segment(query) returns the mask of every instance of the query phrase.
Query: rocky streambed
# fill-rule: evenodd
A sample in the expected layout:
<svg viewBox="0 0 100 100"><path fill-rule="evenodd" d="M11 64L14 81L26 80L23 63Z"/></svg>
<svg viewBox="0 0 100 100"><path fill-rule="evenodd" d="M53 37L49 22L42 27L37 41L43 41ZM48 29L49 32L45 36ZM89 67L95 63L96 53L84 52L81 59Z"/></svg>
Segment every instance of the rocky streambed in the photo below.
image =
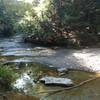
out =
<svg viewBox="0 0 100 100"><path fill-rule="evenodd" d="M9 67L11 67L16 74L17 76L15 80L15 81L12 82L11 87L12 85L12 89L11 91L10 89L8 93L7 91L9 90L2 90L4 89L0 88L0 92L5 94L2 94L9 100L27 100L28 97L29 99L30 100L39 100L37 99L43 100L72 100L72 99L76 100L80 100L80 97L83 100L95 100L93 99L99 100L99 96L100 91L99 89L100 85L100 81L99 79L95 81L89 83L81 87L74 89L73 89L69 91L64 91L56 93L54 93L51 95L52 92L47 92L52 90L63 89L67 87L68 86L52 85L45 85L45 84L40 82L39 79L46 76L53 77L59 77L64 79L68 78L72 80L74 83L74 85L79 84L81 82L96 76L96 74L95 73L91 73L80 71L71 70L66 72L64 72L63 70L63 75L61 75L62 72L59 71L55 68L50 68L47 66L36 63L24 63L20 62L22 63L9 63ZM13 97L13 99L10 98ZM80 91L81 89L81 93ZM34 99L35 97L36 99Z"/></svg>
<svg viewBox="0 0 100 100"><path fill-rule="evenodd" d="M37 62L39 63L48 65L50 67L62 68L62 67L70 69L78 69L88 71L99 71L100 69L100 59L99 61L100 55L100 48L90 48L78 50L72 49L60 48L54 47L48 48L50 47L42 47L34 45L28 43L24 43L21 39L22 39L22 36L20 35L16 36L14 36L10 38L1 38L0 41L0 61L5 62Z"/></svg>
<svg viewBox="0 0 100 100"><path fill-rule="evenodd" d="M63 88L60 86L46 86L42 83L38 83L38 79L44 76L50 76L57 77L60 75L61 78L68 78L72 80L73 80L74 83L77 84L96 75L95 73L89 73L91 72L95 72L100 70L100 59L99 61L100 55L100 48L90 48L79 50L62 48L54 47L49 48L47 47L42 47L30 44L25 44L25 43L21 41L21 36L13 36L15 37L7 38L1 38L0 41L0 62L1 62L5 65L12 66L14 67L10 67L18 74L18 76L14 82L12 83L13 91L17 91L17 93L26 94L24 95L33 96L39 97L41 100L80 100L99 100L100 94L99 96L100 91L99 89L100 85L100 81L99 79L84 86L77 89L74 89L68 92L69 91L64 91L63 93L59 93L48 96L49 94L46 91L50 90L61 89ZM46 93L41 94L40 92L46 92ZM61 69L65 69L63 71L63 73ZM25 78L26 78L28 79L28 83L27 81ZM81 93L80 91L81 89Z"/></svg>

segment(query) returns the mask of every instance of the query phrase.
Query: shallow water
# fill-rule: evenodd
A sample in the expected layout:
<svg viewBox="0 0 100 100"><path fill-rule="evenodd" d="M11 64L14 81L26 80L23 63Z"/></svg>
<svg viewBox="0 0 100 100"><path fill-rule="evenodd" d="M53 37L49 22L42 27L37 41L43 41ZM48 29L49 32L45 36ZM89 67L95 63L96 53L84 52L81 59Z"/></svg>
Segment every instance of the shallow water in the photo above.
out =
<svg viewBox="0 0 100 100"><path fill-rule="evenodd" d="M32 44L26 43L23 42L22 39L23 36L19 35L18 36L14 36L10 38L0 38L0 61L5 62L35 62L39 63L44 64L58 68L63 67L65 67L69 69L75 69L89 71L100 71L100 66L99 68L100 63L100 59L99 61L100 55L100 48L91 48L79 50L71 49L62 48L54 47L48 48L50 47L43 47Z"/></svg>
<svg viewBox="0 0 100 100"><path fill-rule="evenodd" d="M55 86L51 85L51 86L44 85L44 83L39 82L38 79L44 76L53 76L58 77L59 75L59 73L56 68L51 68L47 66L36 63L10 63L10 64L15 72L18 73L18 76L14 82L12 83L13 91L15 91L31 96L39 97L42 100L99 100L100 94L100 79L94 81L82 86L75 89L69 90L64 91L56 93L48 92L46 91L52 90L61 89L66 87L59 86ZM70 70L69 72L60 77L68 78L72 79L75 85L80 83L81 82L91 78L97 75L94 73L89 73L80 71L76 71ZM44 93L39 93L41 92L46 92Z"/></svg>
<svg viewBox="0 0 100 100"><path fill-rule="evenodd" d="M59 76L59 73L57 70L57 68L66 67L70 69L79 69L88 71L95 71L95 69L98 70L100 69L99 64L100 66L99 61L100 51L99 49L81 50L73 50L69 49L57 50L50 48L45 47L41 47L30 44L26 44L22 42L21 37L22 36L13 36L15 37L7 38L1 38L0 41L0 62L2 62L8 65L14 66L12 68L18 75L18 76L14 82L12 84L13 90L19 92L29 95L39 97L42 99L40 100L99 100L100 96L100 79L97 80L87 84L83 86L69 91L65 91L57 93L53 93L52 95L48 93L45 91L59 89L65 88L64 87L56 86L46 86L42 83L38 82L38 79L41 77L46 75L51 76ZM65 76L60 76L61 77L69 78L73 80L75 84L77 84L85 80L94 76L96 75L94 73L90 73L79 71L69 71L69 72L64 75ZM39 93L41 92L45 92L47 93ZM94 68L94 69L92 68L93 66Z"/></svg>
<svg viewBox="0 0 100 100"><path fill-rule="evenodd" d="M78 88L70 90L71 91L67 91L55 94L49 97L50 98L46 100L100 100L100 79L97 80L93 82L89 83L88 84Z"/></svg>

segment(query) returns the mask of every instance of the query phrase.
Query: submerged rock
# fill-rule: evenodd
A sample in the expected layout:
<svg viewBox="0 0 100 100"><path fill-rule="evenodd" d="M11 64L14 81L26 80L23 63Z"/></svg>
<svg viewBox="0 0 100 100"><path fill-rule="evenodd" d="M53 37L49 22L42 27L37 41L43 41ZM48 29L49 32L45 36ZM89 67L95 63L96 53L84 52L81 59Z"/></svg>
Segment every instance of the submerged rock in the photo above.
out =
<svg viewBox="0 0 100 100"><path fill-rule="evenodd" d="M74 85L74 84L71 79L66 78L54 77L50 76L46 76L40 79L41 82L45 82L45 85L57 85L66 86L70 86Z"/></svg>
<svg viewBox="0 0 100 100"><path fill-rule="evenodd" d="M59 68L57 69L59 76L62 76L66 74L67 72L68 74L68 68L62 67L64 68Z"/></svg>
<svg viewBox="0 0 100 100"><path fill-rule="evenodd" d="M61 73L64 72L66 72L64 73L68 72L68 69L64 67L62 68L57 69L57 71Z"/></svg>

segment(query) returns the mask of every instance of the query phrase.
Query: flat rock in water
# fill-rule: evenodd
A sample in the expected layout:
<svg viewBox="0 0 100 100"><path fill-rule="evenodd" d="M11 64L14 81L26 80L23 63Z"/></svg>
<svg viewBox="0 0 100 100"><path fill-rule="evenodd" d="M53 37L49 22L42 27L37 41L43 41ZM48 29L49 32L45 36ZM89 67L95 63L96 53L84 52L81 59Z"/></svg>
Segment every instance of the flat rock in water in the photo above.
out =
<svg viewBox="0 0 100 100"><path fill-rule="evenodd" d="M74 84L71 79L66 78L54 77L50 76L46 76L40 79L41 82L45 82L45 85L57 85L66 86L70 86L74 85Z"/></svg>
<svg viewBox="0 0 100 100"><path fill-rule="evenodd" d="M59 72L68 72L68 69L66 68L60 68L56 70Z"/></svg>

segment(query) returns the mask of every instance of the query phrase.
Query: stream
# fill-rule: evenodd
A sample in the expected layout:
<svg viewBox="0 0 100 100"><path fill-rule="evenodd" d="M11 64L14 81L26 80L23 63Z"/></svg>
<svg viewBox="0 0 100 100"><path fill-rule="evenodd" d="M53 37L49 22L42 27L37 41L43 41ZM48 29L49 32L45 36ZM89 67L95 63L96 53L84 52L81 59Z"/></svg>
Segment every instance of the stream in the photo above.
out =
<svg viewBox="0 0 100 100"><path fill-rule="evenodd" d="M91 78L94 76L96 76L96 74L90 72L95 72L100 70L100 50L99 48L81 49L83 50L68 49L64 48L52 47L51 48L47 47L38 46L28 43L24 43L22 40L22 36L20 35L16 35L18 36L15 36L7 38L0 38L0 62L2 63L9 64L14 71L18 74L18 77L15 79L17 80L12 83L13 90L30 96L35 96L40 98L40 100L99 100L100 96L100 79L97 80L78 88L68 91L63 91L58 93L52 94L50 94L45 91L59 89L61 89L65 87L57 86L47 86L42 83L33 81L36 80L37 80L38 76L55 76L55 77L59 76L59 72L58 69L61 68L66 68L70 71L68 73L64 73L64 75L60 77L62 77L67 78L65 77L72 79L76 85L84 80ZM45 92L47 93L39 93L41 92ZM33 100L35 99L31 99L29 100ZM16 100L18 99L13 99Z"/></svg>

